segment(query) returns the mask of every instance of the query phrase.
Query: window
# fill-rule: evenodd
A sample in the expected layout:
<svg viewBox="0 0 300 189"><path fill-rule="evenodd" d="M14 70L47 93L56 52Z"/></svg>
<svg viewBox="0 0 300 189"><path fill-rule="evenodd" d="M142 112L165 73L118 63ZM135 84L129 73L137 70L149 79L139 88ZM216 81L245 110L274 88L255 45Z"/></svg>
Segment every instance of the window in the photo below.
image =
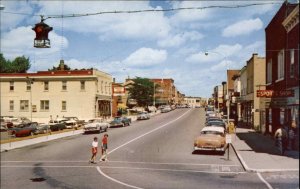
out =
<svg viewBox="0 0 300 189"><path fill-rule="evenodd" d="M14 91L14 82L12 81L10 81L10 88L9 89L10 91Z"/></svg>
<svg viewBox="0 0 300 189"><path fill-rule="evenodd" d="M67 102L66 101L62 101L62 111L66 111L67 107L66 109L67 105Z"/></svg>
<svg viewBox="0 0 300 189"><path fill-rule="evenodd" d="M278 65L277 69L278 73L278 80L280 80L284 79L284 52L285 51L281 50L278 55Z"/></svg>
<svg viewBox="0 0 300 189"><path fill-rule="evenodd" d="M62 81L62 89L63 91L67 90L67 81Z"/></svg>
<svg viewBox="0 0 300 189"><path fill-rule="evenodd" d="M40 110L45 111L49 110L49 100L41 100L40 103Z"/></svg>
<svg viewBox="0 0 300 189"><path fill-rule="evenodd" d="M44 91L48 91L49 89L49 83L50 82L46 81L44 83Z"/></svg>
<svg viewBox="0 0 300 189"><path fill-rule="evenodd" d="M295 66L294 63L294 49L291 49L290 52L290 78L294 78L295 67L293 66Z"/></svg>
<svg viewBox="0 0 300 189"><path fill-rule="evenodd" d="M26 83L26 90L29 91L31 90L31 83L32 82L28 81Z"/></svg>
<svg viewBox="0 0 300 189"><path fill-rule="evenodd" d="M272 59L270 59L267 64L267 82L268 84L272 83Z"/></svg>
<svg viewBox="0 0 300 189"><path fill-rule="evenodd" d="M85 81L80 81L80 88L81 90L85 90Z"/></svg>
<svg viewBox="0 0 300 189"><path fill-rule="evenodd" d="M14 102L15 101L11 100L9 102L9 109L10 111L14 111Z"/></svg>
<svg viewBox="0 0 300 189"><path fill-rule="evenodd" d="M20 100L20 111L28 111L29 109L29 101L27 100Z"/></svg>

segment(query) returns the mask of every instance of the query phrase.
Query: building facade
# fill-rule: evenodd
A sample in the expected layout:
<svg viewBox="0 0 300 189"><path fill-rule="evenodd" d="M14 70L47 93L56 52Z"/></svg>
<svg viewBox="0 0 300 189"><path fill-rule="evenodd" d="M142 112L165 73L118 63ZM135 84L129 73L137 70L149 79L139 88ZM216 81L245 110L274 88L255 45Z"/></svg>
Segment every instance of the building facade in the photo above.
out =
<svg viewBox="0 0 300 189"><path fill-rule="evenodd" d="M299 4L293 4L286 2L281 5L281 7L265 29L266 37L266 59L267 63L266 74L266 90L274 92L266 98L269 100L264 104L266 116L266 123L267 127L266 132L273 135L278 127L282 125L286 126L289 129L294 128L296 131L296 136L299 140Z"/></svg>
<svg viewBox="0 0 300 189"><path fill-rule="evenodd" d="M75 116L81 119L87 119L97 117L106 117L111 116L111 111L112 89L111 87L112 79L111 75L94 69L89 70L55 71L39 71L36 73L24 73L0 74L1 92L1 115L4 116L27 117L33 121L42 122L47 122L51 119L67 116Z"/></svg>

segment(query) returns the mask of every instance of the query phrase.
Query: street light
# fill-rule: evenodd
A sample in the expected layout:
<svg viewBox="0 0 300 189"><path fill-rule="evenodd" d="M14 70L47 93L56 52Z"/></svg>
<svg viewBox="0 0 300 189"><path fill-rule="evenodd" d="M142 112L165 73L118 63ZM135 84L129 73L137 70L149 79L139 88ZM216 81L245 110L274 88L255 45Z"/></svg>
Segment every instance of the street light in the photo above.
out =
<svg viewBox="0 0 300 189"><path fill-rule="evenodd" d="M32 123L32 85L34 80L31 78L30 78L27 76L26 78L28 83L30 84L30 111L31 119L30 119Z"/></svg>

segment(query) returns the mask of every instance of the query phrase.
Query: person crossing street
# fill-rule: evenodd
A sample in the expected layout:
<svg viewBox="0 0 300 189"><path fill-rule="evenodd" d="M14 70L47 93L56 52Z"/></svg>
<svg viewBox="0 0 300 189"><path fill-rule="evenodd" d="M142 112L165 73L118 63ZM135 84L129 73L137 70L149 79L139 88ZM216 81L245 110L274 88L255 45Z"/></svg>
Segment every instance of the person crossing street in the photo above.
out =
<svg viewBox="0 0 300 189"><path fill-rule="evenodd" d="M104 134L103 138L102 139L102 146L101 144L102 150L102 155L100 159L100 161L108 161L107 155L108 143L108 134Z"/></svg>

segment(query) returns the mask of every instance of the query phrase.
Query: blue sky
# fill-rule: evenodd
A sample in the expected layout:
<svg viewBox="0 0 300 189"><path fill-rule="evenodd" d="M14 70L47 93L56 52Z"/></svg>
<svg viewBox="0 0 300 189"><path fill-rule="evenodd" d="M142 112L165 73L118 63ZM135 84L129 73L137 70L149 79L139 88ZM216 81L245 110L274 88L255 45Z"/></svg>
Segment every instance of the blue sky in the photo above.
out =
<svg viewBox="0 0 300 189"><path fill-rule="evenodd" d="M8 60L23 55L30 58L32 66L29 72L43 71L58 65L60 59L64 59L66 64L75 69L88 68L93 67L111 74L119 82L123 82L126 77L173 78L178 91L188 96L210 97L214 86L219 85L225 80L226 68L233 69L241 69L254 52L264 57L265 41L265 28L281 6L282 1L156 1L39 1L2 1L0 3L6 7L1 12L1 51ZM249 7L228 9L220 8L210 8L198 10L184 10L168 12L148 12L125 14L104 14L84 17L60 18L48 19L44 22L54 28L48 35L51 42L51 48L45 49L38 49L33 47L34 32L31 28L40 21L39 15L81 14L102 12L107 11L157 9L217 6L241 5L266 2L276 3ZM23 14L10 14L12 13L25 13ZM210 53L206 56L206 51Z"/></svg>

